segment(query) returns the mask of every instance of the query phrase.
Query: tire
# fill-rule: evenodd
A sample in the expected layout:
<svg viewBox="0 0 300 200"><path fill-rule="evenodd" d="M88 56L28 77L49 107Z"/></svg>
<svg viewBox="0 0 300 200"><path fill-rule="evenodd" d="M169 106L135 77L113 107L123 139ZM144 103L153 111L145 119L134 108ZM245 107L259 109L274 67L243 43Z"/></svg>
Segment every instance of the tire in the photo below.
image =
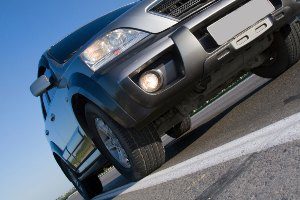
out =
<svg viewBox="0 0 300 200"><path fill-rule="evenodd" d="M103 188L102 184L100 180L96 175L90 176L86 178L83 180L79 180L78 176L77 175L65 162L61 161L59 161L59 165L65 175L74 186L80 194L85 200L89 200L102 193L103 189Z"/></svg>
<svg viewBox="0 0 300 200"><path fill-rule="evenodd" d="M253 70L253 73L261 77L266 78L275 78L281 74L296 63L300 58L300 25L299 21L294 21L286 28L282 31L277 33L275 36L274 41L271 47L271 51L270 53L273 58L271 61L265 63L261 66Z"/></svg>
<svg viewBox="0 0 300 200"><path fill-rule="evenodd" d="M191 119L190 117L186 117L182 122L174 126L173 128L166 132L166 134L173 138L179 138L181 136L191 128Z"/></svg>
<svg viewBox="0 0 300 200"><path fill-rule="evenodd" d="M142 130L131 129L129 130L122 127L96 106L94 104L88 103L85 107L85 111L86 121L93 141L102 154L110 161L121 174L131 181L138 181L151 173L161 166L165 161L165 154L162 142L156 130L150 125Z"/></svg>

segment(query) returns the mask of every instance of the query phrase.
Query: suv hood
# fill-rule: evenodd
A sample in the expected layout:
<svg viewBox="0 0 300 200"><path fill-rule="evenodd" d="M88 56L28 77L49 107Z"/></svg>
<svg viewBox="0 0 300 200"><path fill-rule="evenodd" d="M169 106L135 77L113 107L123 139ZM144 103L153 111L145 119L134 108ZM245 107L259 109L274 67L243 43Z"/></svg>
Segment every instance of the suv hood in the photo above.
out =
<svg viewBox="0 0 300 200"><path fill-rule="evenodd" d="M141 30L152 33L158 33L163 31L171 27L177 23L177 21L161 16L150 13L147 10L154 4L160 1L161 0L145 0L138 2L135 6L122 15L117 19L109 25L102 31L104 32L112 30L119 28L132 28Z"/></svg>

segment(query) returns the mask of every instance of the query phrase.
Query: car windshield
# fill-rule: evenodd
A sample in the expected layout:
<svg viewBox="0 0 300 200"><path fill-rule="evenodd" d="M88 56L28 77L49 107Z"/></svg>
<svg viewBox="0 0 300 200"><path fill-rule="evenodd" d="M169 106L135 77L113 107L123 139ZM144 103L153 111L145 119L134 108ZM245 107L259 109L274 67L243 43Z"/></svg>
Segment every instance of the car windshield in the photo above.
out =
<svg viewBox="0 0 300 200"><path fill-rule="evenodd" d="M55 60L59 63L62 64L68 61L77 50L83 45L92 37L101 30L106 27L106 26L117 18L124 13L129 9L135 5L135 3L128 5L112 12L95 20L84 26L79 29L66 37L48 50L48 54Z"/></svg>

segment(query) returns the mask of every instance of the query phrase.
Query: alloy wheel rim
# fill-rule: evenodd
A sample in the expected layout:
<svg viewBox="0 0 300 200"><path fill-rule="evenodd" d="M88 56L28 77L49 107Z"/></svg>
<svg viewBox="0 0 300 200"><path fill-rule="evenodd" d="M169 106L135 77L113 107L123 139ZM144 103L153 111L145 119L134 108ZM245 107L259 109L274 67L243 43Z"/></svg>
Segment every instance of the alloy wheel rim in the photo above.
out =
<svg viewBox="0 0 300 200"><path fill-rule="evenodd" d="M118 139L114 134L112 130L107 126L101 118L96 118L95 121L95 123L97 131L101 138L105 146L109 152L122 166L126 168L130 168L131 166L127 155L125 151L121 145Z"/></svg>

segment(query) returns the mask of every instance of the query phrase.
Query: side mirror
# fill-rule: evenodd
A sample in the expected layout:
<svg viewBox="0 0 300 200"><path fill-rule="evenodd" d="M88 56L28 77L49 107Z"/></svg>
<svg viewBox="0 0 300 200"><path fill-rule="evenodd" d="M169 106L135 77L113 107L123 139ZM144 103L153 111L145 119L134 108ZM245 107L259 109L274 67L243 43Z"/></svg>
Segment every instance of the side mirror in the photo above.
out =
<svg viewBox="0 0 300 200"><path fill-rule="evenodd" d="M38 78L38 79L34 81L30 87L30 90L33 95L37 97L43 94L51 85L51 83L49 79L46 75L43 75Z"/></svg>

